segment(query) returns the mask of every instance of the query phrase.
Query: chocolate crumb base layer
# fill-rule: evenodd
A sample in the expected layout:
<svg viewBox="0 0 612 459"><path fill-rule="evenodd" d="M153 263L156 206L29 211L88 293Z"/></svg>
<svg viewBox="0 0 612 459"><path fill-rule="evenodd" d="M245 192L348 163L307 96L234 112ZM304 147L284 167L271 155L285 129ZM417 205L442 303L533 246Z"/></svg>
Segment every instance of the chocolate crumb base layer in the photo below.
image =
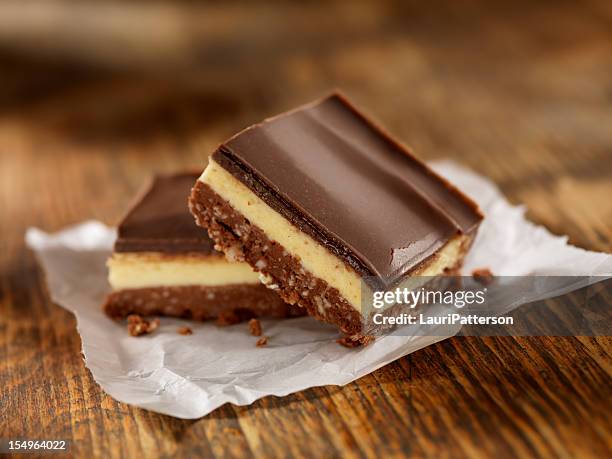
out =
<svg viewBox="0 0 612 459"><path fill-rule="evenodd" d="M197 180L189 200L190 209L199 226L207 228L210 236L216 242L216 249L224 252L227 257L235 261L245 261L255 270L261 273L263 282L288 303L303 307L313 316L319 320L335 325L354 342L364 344L371 339L367 334L372 331L363 329L364 322L360 313L347 302L337 289L330 286L323 280L311 274L303 268L299 259L289 254L278 242L270 240L260 228L250 222L205 183ZM460 269L461 260L454 266L449 268L446 273L451 275ZM471 241L467 239L462 251L467 252Z"/></svg>
<svg viewBox="0 0 612 459"><path fill-rule="evenodd" d="M144 316L169 316L203 321L216 319L219 325L233 324L253 318L286 318L306 315L305 311L298 307L286 304L273 292L260 285L245 285L211 286L169 286L118 290L109 294L103 307L106 314L114 319L122 319L131 314L138 314Z"/></svg>
<svg viewBox="0 0 612 459"><path fill-rule="evenodd" d="M270 240L260 228L251 223L205 183L197 181L190 196L189 205L198 225L207 228L210 236L216 243L215 248L224 252L229 259L237 261L245 261L255 270L261 274L265 284L289 304L296 304L306 309L309 314L322 321L336 325L344 334L352 336L360 334L362 326L361 315L342 296L337 289L331 287L323 280L314 276L303 268L300 261L285 250L278 242Z"/></svg>

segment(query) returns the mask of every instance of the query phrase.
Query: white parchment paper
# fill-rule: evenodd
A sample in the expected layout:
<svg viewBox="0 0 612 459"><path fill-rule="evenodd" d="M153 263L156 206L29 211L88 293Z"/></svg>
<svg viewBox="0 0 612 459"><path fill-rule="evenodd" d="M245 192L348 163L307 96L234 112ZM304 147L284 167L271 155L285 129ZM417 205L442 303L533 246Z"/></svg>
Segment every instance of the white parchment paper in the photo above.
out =
<svg viewBox="0 0 612 459"><path fill-rule="evenodd" d="M125 325L111 321L102 312L100 306L109 289L105 264L115 238L115 231L98 222L89 221L51 235L32 227L26 234L27 245L36 252L45 272L52 301L75 313L86 364L101 387L115 399L144 408L181 418L199 418L227 402L243 406L267 395L281 396L315 386L347 384L398 358L453 335L459 328L441 336L389 336L379 338L370 346L359 349L347 349L334 342L338 335L334 328L320 323L309 317L287 320L264 320L263 327L266 335L270 337L268 347L257 348L245 324L223 327L168 318L162 318L160 329L153 334L135 338L128 335ZM497 275L557 275L612 276L612 255L587 251L568 245L566 237L558 237L526 220L523 207L512 207L490 181L450 161L440 161L431 166L478 202L486 216L473 247L465 263L464 273L468 274L475 268L488 267ZM189 325L194 332L189 337L175 332L180 325ZM528 296L520 298L523 304L537 299ZM548 292L549 297L562 292L558 289ZM568 291L581 285L571 285L560 290ZM539 292L538 298L547 297L547 292Z"/></svg>

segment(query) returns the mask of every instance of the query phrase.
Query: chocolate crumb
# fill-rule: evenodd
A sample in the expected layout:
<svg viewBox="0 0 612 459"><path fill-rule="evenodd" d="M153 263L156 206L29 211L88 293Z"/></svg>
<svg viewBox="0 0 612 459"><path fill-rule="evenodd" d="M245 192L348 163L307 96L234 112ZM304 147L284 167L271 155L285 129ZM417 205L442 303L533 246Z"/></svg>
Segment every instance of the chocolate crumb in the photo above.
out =
<svg viewBox="0 0 612 459"><path fill-rule="evenodd" d="M128 331L130 335L135 337L151 333L159 327L160 323L159 319L147 320L136 314L132 314L127 317L128 326L127 324Z"/></svg>
<svg viewBox="0 0 612 459"><path fill-rule="evenodd" d="M353 348L361 346L366 346L372 343L375 339L375 337L371 335L366 335L364 336L346 336L336 340L337 343L345 347L349 348Z"/></svg>
<svg viewBox="0 0 612 459"><path fill-rule="evenodd" d="M472 276L475 281L483 285L489 285L493 280L494 275L489 268L480 268L472 271Z"/></svg>
<svg viewBox="0 0 612 459"><path fill-rule="evenodd" d="M262 329L260 321L254 318L249 321L248 325L250 333L254 336L261 336L262 334Z"/></svg>
<svg viewBox="0 0 612 459"><path fill-rule="evenodd" d="M350 348L356 347L360 346L361 342L354 340L349 337L343 337L336 340L337 343L345 347Z"/></svg>
<svg viewBox="0 0 612 459"><path fill-rule="evenodd" d="M258 347L262 347L266 346L268 342L268 338L267 336L263 336L256 342L256 346Z"/></svg>
<svg viewBox="0 0 612 459"><path fill-rule="evenodd" d="M191 329L192 328L190 328L186 326L181 326L183 327L179 327L177 331L180 335L190 335L193 333Z"/></svg>
<svg viewBox="0 0 612 459"><path fill-rule="evenodd" d="M363 337L362 336L361 343L364 347L367 346L373 342L374 342L375 338L375 337L371 335L367 335Z"/></svg>

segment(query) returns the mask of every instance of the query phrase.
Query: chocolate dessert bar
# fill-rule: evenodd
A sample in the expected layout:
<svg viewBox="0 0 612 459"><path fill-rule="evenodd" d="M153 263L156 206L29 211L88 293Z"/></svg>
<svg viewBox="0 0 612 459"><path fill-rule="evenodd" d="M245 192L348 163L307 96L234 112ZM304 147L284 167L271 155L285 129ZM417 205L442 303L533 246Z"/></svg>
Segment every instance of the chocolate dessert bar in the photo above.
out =
<svg viewBox="0 0 612 459"><path fill-rule="evenodd" d="M201 320L216 319L222 323L233 323L255 317L286 317L303 314L302 309L287 305L274 293L262 286L256 273L245 263L232 263L226 260L222 253L216 251L205 230L195 225L187 206L187 200L191 188L198 175L193 173L182 173L173 175L156 177L143 195L134 205L119 225L113 256L108 260L109 280L113 290L107 299L103 309L112 318L122 318L131 314L148 315L165 315Z"/></svg>
<svg viewBox="0 0 612 459"><path fill-rule="evenodd" d="M364 281L371 285L373 279L383 279L386 286L411 276L437 276L458 271L483 218L475 204L362 114L340 94L333 95L248 128L222 144L211 156L208 166L194 186L190 199L190 208L198 224L207 229L217 248L232 260L245 261L259 272L262 282L289 303L301 306L318 319L337 325L345 335L355 340L363 336L362 286Z"/></svg>

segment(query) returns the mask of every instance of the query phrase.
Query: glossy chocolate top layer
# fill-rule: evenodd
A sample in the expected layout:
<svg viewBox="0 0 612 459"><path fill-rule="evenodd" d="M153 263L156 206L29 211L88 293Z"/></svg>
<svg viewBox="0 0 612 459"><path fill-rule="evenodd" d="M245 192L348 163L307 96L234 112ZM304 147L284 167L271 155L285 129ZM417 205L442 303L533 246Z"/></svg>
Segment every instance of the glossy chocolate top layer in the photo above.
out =
<svg viewBox="0 0 612 459"><path fill-rule="evenodd" d="M188 208L187 200L192 187L200 174L186 172L170 175L156 176L145 191L120 223L115 248L115 252L142 252L146 251L170 253L183 253L196 252L206 254L215 253L212 240L208 236L207 231L197 226Z"/></svg>
<svg viewBox="0 0 612 459"><path fill-rule="evenodd" d="M322 100L268 120L244 130L219 147L212 158L245 184L274 209L280 212L295 225L316 239L362 274L392 279L402 276L432 255L455 235L474 231L483 217L472 201L418 160L406 149L361 114L342 96L334 94Z"/></svg>

